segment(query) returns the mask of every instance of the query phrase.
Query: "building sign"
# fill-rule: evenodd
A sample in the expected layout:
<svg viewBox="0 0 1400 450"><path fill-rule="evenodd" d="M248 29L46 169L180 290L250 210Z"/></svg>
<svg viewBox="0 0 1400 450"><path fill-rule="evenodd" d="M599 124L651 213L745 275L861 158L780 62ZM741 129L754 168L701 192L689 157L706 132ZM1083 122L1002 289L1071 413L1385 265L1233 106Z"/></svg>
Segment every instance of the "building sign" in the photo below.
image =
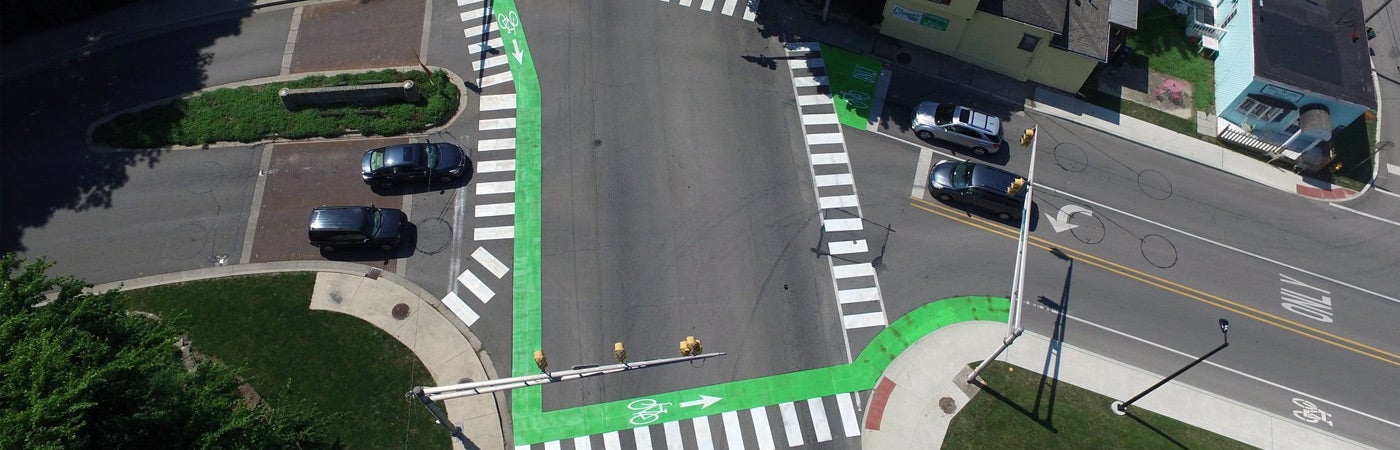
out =
<svg viewBox="0 0 1400 450"><path fill-rule="evenodd" d="M932 14L906 9L896 4L893 8L892 13L895 16L910 22L945 32L949 23L949 19Z"/></svg>
<svg viewBox="0 0 1400 450"><path fill-rule="evenodd" d="M1303 94L1273 85L1267 84L1261 89L1261 93L1274 97L1286 100L1293 103L1299 102L1302 98Z"/></svg>

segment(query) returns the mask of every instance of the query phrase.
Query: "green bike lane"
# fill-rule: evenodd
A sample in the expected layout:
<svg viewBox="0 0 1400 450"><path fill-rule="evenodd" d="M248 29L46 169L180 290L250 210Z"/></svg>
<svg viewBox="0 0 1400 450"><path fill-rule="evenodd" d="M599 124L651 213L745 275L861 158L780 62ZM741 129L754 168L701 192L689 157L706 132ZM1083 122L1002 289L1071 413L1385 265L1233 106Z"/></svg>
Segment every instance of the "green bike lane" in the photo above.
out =
<svg viewBox="0 0 1400 450"><path fill-rule="evenodd" d="M971 320L1006 321L1009 301L1003 298L968 296L933 301L892 322L850 364L806 370L547 412L542 409L542 386L533 386L512 391L511 412L516 446L526 445L635 428L629 403L640 400L657 405L678 405L708 396L722 398L720 402L701 408L668 408L656 413L655 424L837 394L871 389L889 363L912 343L943 326ZM512 377L536 374L533 352L542 348L540 244L541 235L542 127L541 92L523 26L516 21L516 26L500 28L517 94L517 165L512 337ZM874 97L875 83L869 72L881 66L877 61L832 47L823 49L829 77L838 102L838 116L843 124L863 131L870 106L866 100ZM493 13L498 17L519 16L515 0L496 0Z"/></svg>

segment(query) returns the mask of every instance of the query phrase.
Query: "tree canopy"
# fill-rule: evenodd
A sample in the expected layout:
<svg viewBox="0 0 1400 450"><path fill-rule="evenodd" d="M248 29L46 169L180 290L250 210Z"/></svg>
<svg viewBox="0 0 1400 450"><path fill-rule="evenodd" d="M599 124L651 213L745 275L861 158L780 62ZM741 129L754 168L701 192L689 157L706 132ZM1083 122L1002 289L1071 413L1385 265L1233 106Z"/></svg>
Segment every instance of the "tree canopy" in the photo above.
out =
<svg viewBox="0 0 1400 450"><path fill-rule="evenodd" d="M42 260L27 263L10 253L0 258L5 278L0 283L0 448L59 449L81 448L204 449L328 448L321 421L305 413L262 405L252 406L239 394L239 371L209 361L188 366L178 345L181 333L162 320L126 311L121 291L83 292L92 286L73 277L50 278L45 272L52 264Z"/></svg>

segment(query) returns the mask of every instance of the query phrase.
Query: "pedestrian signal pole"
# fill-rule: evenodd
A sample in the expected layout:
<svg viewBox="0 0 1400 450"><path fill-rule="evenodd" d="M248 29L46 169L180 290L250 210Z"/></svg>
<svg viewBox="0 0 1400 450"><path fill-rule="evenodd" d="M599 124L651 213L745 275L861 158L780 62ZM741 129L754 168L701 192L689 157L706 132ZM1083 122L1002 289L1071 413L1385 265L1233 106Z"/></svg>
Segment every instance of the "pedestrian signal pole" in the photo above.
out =
<svg viewBox="0 0 1400 450"><path fill-rule="evenodd" d="M1012 281L1007 332L1000 346L969 375L965 382L973 383L984 369L1013 343L1024 331L1021 322L1022 291L1024 284L1024 270L1029 224L1033 199L1035 163L1038 126L1025 130L1021 140L1021 145L1030 147L1030 165L1027 178L1014 180L1007 188L1008 195L1014 195L1023 188L1027 191L1023 205Z"/></svg>

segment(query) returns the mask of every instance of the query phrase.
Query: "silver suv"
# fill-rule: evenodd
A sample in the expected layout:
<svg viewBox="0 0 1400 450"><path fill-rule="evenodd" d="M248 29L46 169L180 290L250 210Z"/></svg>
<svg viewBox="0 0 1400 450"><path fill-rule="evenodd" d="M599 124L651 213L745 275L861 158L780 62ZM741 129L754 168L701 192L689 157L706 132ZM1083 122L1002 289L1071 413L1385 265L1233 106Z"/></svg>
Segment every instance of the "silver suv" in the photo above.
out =
<svg viewBox="0 0 1400 450"><path fill-rule="evenodd" d="M926 101L920 103L915 110L911 121L913 130L920 139L929 140L936 138L958 144L970 148L974 155L982 156L999 151L1002 146L1003 136L1001 122L997 117L954 104Z"/></svg>

